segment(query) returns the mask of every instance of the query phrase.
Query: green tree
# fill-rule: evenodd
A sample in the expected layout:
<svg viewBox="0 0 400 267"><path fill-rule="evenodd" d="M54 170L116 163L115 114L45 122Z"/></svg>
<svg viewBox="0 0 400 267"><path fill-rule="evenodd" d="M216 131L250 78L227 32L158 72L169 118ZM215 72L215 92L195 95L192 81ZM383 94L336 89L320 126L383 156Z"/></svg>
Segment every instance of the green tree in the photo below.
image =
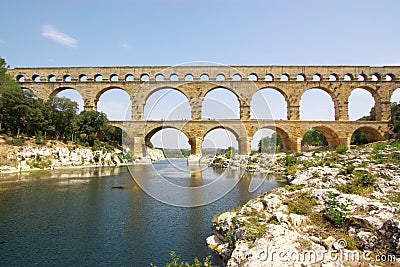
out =
<svg viewBox="0 0 400 267"><path fill-rule="evenodd" d="M84 111L80 113L78 120L78 125L80 137L81 141L88 142L91 147L96 139L102 141L110 141L114 129L109 122L105 114L101 112L93 111Z"/></svg>
<svg viewBox="0 0 400 267"><path fill-rule="evenodd" d="M77 123L78 117L77 119L78 104L70 99L65 97L61 98L56 97L52 99L51 104L53 111L53 122L56 134L56 138L60 138L66 140L73 140L73 135L78 129Z"/></svg>
<svg viewBox="0 0 400 267"><path fill-rule="evenodd" d="M271 152L276 150L277 151L281 150L283 147L283 142L280 135L276 133L273 133L269 138L268 136L261 139L260 140L258 144L258 152L260 153L264 153Z"/></svg>
<svg viewBox="0 0 400 267"><path fill-rule="evenodd" d="M356 130L353 134L351 138L351 144L354 145L359 145L368 143L368 140L363 132L359 130Z"/></svg>
<svg viewBox="0 0 400 267"><path fill-rule="evenodd" d="M303 141L302 140L303 145L320 146L327 146L328 144L326 137L320 131L313 129L311 129L304 134Z"/></svg>

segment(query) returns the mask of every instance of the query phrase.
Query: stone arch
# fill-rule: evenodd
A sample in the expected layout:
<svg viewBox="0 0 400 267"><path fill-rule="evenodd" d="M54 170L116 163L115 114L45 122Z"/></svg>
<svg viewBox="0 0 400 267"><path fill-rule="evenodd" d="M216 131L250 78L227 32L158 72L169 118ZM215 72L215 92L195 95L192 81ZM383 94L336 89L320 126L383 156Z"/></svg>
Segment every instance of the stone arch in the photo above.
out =
<svg viewBox="0 0 400 267"><path fill-rule="evenodd" d="M159 126L149 130L149 131L146 132L144 139L146 146L148 146L151 142L152 137L153 137L162 130L171 129L181 132L180 133L178 136L179 139L179 135L183 135L186 137L187 141L187 146L190 147L189 142L189 138L187 134L185 132L178 128L174 126L168 125L167 124L165 125ZM178 143L178 147L180 148L180 146Z"/></svg>
<svg viewBox="0 0 400 267"><path fill-rule="evenodd" d="M280 78L280 81L284 81L285 82L290 80L290 78L289 74L285 73L283 73Z"/></svg>
<svg viewBox="0 0 400 267"><path fill-rule="evenodd" d="M350 109L353 108L354 102L352 99L350 99L355 91L356 90L360 89L365 91L371 94L372 98L374 101L374 105L371 106L376 108L375 109L376 115L376 120L380 120L381 116L381 99L377 91L372 88L368 86L359 86L351 89L348 96L349 109L348 110L349 114L349 119L351 120L355 120L355 118L350 118L350 117L354 116L352 115L353 111ZM369 115L369 110L367 110L368 114L364 114L364 116Z"/></svg>
<svg viewBox="0 0 400 267"><path fill-rule="evenodd" d="M130 119L132 102L131 104L131 98L128 92L124 88L115 86L110 86L103 89L96 94L95 101L96 110L101 111L99 112L104 112L109 120L125 120ZM126 113L130 115L127 118ZM102 103L106 103L105 105Z"/></svg>
<svg viewBox="0 0 400 267"><path fill-rule="evenodd" d="M250 103L249 103L252 110L251 117L252 118L257 118L261 119L263 118L267 119L271 119L271 117L265 117L261 115L265 113L263 111L259 112L258 112L256 107L254 106L255 104L254 100L255 101L259 101L255 97L257 93L268 92L268 91L279 94L274 97L279 98L280 95L283 98L285 106L283 111L285 115L282 115L273 108L271 108L272 115L274 115L275 114L272 119L282 119L286 120L288 117L287 109L289 105L289 102L287 94L281 89L277 87L264 87L259 89L252 95L252 98ZM268 103L273 107L277 106L278 109L281 103L280 101L275 101ZM276 115L276 114L280 114L280 115L276 116Z"/></svg>
<svg viewBox="0 0 400 267"><path fill-rule="evenodd" d="M106 87L101 90L96 94L95 99L96 104L97 102L104 93L110 90L117 89L125 91L128 95L129 95L128 91L124 88L116 86L110 86Z"/></svg>
<svg viewBox="0 0 400 267"><path fill-rule="evenodd" d="M274 75L270 73L269 73L265 75L264 80L267 81L274 81Z"/></svg>
<svg viewBox="0 0 400 267"><path fill-rule="evenodd" d="M172 81L179 81L179 76L175 73L174 73L170 75L169 80Z"/></svg>
<svg viewBox="0 0 400 267"><path fill-rule="evenodd" d="M158 86L160 87L155 87L148 91L144 97L144 102L141 104L145 105L147 101L152 94L156 93L156 92L161 90L168 89L175 90L184 95L187 99L189 102L189 98L190 99L185 90L183 90L183 88L179 86L175 87L167 86Z"/></svg>
<svg viewBox="0 0 400 267"><path fill-rule="evenodd" d="M338 81L339 79L338 75L334 73L333 73L329 75L329 81Z"/></svg>
<svg viewBox="0 0 400 267"><path fill-rule="evenodd" d="M205 117L207 119L226 119L228 118L223 118L219 115L225 114L229 114L229 119L240 119L240 109L241 97L234 91L227 87L219 86L213 86L204 92L204 97L202 103L202 112L201 110L202 117ZM223 90L229 94L223 101L222 100L220 96L218 96L218 99L208 98L210 94L214 94L217 90L220 91L215 94L223 94ZM222 114L214 114L209 113L209 110L218 111ZM220 101L224 102L227 100L231 104L221 105ZM232 101L234 99L229 99L232 94L237 102ZM237 107L235 104L237 103ZM209 108L206 107L209 106ZM217 115L217 117L214 116ZM219 104L219 109L218 107Z"/></svg>
<svg viewBox="0 0 400 267"><path fill-rule="evenodd" d="M80 74L79 77L79 81L82 82L87 82L87 75L85 74Z"/></svg>
<svg viewBox="0 0 400 267"><path fill-rule="evenodd" d="M330 127L323 125L318 125L311 127L311 129L319 131L324 135L328 143L328 147L334 149L340 145L340 140L338 135L335 130ZM303 139L304 137L304 136L308 130L307 130L303 132L302 137Z"/></svg>
<svg viewBox="0 0 400 267"><path fill-rule="evenodd" d="M110 75L110 81L114 82L118 82L119 81L119 77L118 74L114 74Z"/></svg>
<svg viewBox="0 0 400 267"><path fill-rule="evenodd" d="M384 138L378 130L372 127L366 126L362 126L364 127L360 127L354 130L352 133L353 134L357 131L359 131L363 133L369 142L381 141L385 139Z"/></svg>
<svg viewBox="0 0 400 267"><path fill-rule="evenodd" d="M156 119L154 118L149 118L154 116L159 117L161 116L163 120L167 119L168 120L172 120L176 119L183 120L181 119L187 120L191 119L193 109L190 102L190 98L186 95L184 90L179 87L162 86L160 87L156 87L146 93L143 97L143 102L138 104L143 106L143 115L147 115L147 119ZM169 103L168 108L169 113L165 113L159 114L157 105L163 101L163 97L169 97L168 94L170 92L178 93L181 97L182 95L183 102L175 103ZM166 93L161 96L157 102L151 103L150 98L163 90L166 90ZM187 105L189 111L183 110L178 113L177 106L173 104L180 104ZM172 101L179 100L176 96ZM169 116L168 118L165 118L165 114ZM183 108L180 105L179 108ZM188 115L188 117L185 116Z"/></svg>
<svg viewBox="0 0 400 267"><path fill-rule="evenodd" d="M143 73L140 77L140 81L142 82L146 82L150 80L150 76L146 73Z"/></svg>
<svg viewBox="0 0 400 267"><path fill-rule="evenodd" d="M17 75L16 77L16 81L19 82L25 82L25 76L23 75Z"/></svg>
<svg viewBox="0 0 400 267"><path fill-rule="evenodd" d="M232 76L232 81L241 81L242 80L242 76L239 74L237 73Z"/></svg>
<svg viewBox="0 0 400 267"><path fill-rule="evenodd" d="M397 78L396 77L394 74L390 73L389 73L385 75L385 80L388 81L393 81Z"/></svg>
<svg viewBox="0 0 400 267"><path fill-rule="evenodd" d="M227 142L229 147L229 144L239 150L239 154L242 154L242 151L240 149L239 139L239 135L235 129L221 125L210 128L206 131L201 138L202 142L201 146L203 149L204 144L208 143L207 142L207 135L211 134L213 131L218 130L223 130L227 136L227 138L223 138L222 134L218 134L218 137L222 139L215 142L212 142L214 146L214 148L221 148L219 142L219 144L216 142L221 141ZM236 140L232 140L228 137L233 136Z"/></svg>
<svg viewBox="0 0 400 267"><path fill-rule="evenodd" d="M101 74L96 74L94 77L94 81L99 82L103 81L103 78Z"/></svg>
<svg viewBox="0 0 400 267"><path fill-rule="evenodd" d="M63 97L67 97L74 101L78 103L79 108L79 112L82 111L85 105L84 102L84 96L81 92L81 91L75 88L71 87L59 87L57 88L51 92L47 100L50 101L58 94L68 90L72 90L77 93L73 93L75 96L72 97L63 95ZM79 97L80 95L80 99Z"/></svg>
<svg viewBox="0 0 400 267"><path fill-rule="evenodd" d="M380 81L381 79L381 75L378 73L373 73L371 76L371 81Z"/></svg>
<svg viewBox="0 0 400 267"><path fill-rule="evenodd" d="M185 81L194 81L194 76L190 73L189 73L185 75L184 78Z"/></svg>
<svg viewBox="0 0 400 267"><path fill-rule="evenodd" d="M354 78L352 74L348 73L344 75L343 80L346 81L352 81Z"/></svg>
<svg viewBox="0 0 400 267"><path fill-rule="evenodd" d="M277 128L274 126L267 126L259 128L257 131L255 131L251 138L252 140L252 151L253 149L253 152L256 145L258 150L258 144L261 139L265 137L261 136L261 138L256 138L256 134L257 136L261 131L265 130L269 130L273 132L272 134L280 135L279 136L282 141L283 145L283 147L277 147L277 151L283 150L286 151L290 150L290 146L289 135L281 128Z"/></svg>
<svg viewBox="0 0 400 267"><path fill-rule="evenodd" d="M129 82L134 81L134 75L130 74L126 74L125 77L125 81Z"/></svg>
<svg viewBox="0 0 400 267"><path fill-rule="evenodd" d="M81 96L83 99L83 95L82 92L78 89L73 87L67 86L63 87L59 87L54 90L49 94L48 99L49 100L53 99L57 94L63 91L68 90L74 90L78 92Z"/></svg>
<svg viewBox="0 0 400 267"><path fill-rule="evenodd" d="M54 74L50 74L49 76L48 74L48 81L51 82L56 82L57 80L56 76Z"/></svg>
<svg viewBox="0 0 400 267"><path fill-rule="evenodd" d="M204 73L200 75L200 81L209 81L209 75L206 73Z"/></svg>
<svg viewBox="0 0 400 267"><path fill-rule="evenodd" d="M303 109L305 105L303 104L302 106L302 101L303 103L305 94L307 94L311 92L311 90L314 90L314 92L317 90L325 92L330 98L333 104L332 110L332 114L324 114L322 113L318 115L324 115L332 117L330 119L321 119L323 120L338 120L339 116L339 101L334 93L329 89L325 87L320 86L316 86L318 87L309 88L305 91L302 94L300 100L300 119L304 119L305 114L304 109ZM315 108L315 105L311 106L309 103L306 108ZM322 118L318 118L314 119L311 120L322 120L320 119ZM313 114L315 114L315 110L314 109ZM326 106L322 107L320 108L322 109Z"/></svg>
<svg viewBox="0 0 400 267"><path fill-rule="evenodd" d="M396 104L400 105L400 88L396 88L391 94L390 102L391 101L393 103L398 103Z"/></svg>
<svg viewBox="0 0 400 267"><path fill-rule="evenodd" d="M225 75L223 73L219 73L218 75L217 73L215 80L218 81L225 81L226 79Z"/></svg>
<svg viewBox="0 0 400 267"><path fill-rule="evenodd" d="M296 78L296 81L306 81L306 77L305 74L301 73L302 74L298 74Z"/></svg>
<svg viewBox="0 0 400 267"><path fill-rule="evenodd" d="M318 73L315 73L312 78L313 81L322 81L322 75Z"/></svg>
<svg viewBox="0 0 400 267"><path fill-rule="evenodd" d="M155 81L159 82L164 81L164 75L160 73L155 76Z"/></svg>
<svg viewBox="0 0 400 267"><path fill-rule="evenodd" d="M248 78L249 81L258 81L258 77L256 73L251 73Z"/></svg>
<svg viewBox="0 0 400 267"><path fill-rule="evenodd" d="M72 80L72 78L70 74L67 74L63 76L63 81L66 82L71 82Z"/></svg>
<svg viewBox="0 0 400 267"><path fill-rule="evenodd" d="M367 80L367 76L364 74L359 74L357 78L358 81L366 81Z"/></svg>
<svg viewBox="0 0 400 267"><path fill-rule="evenodd" d="M32 81L35 82L40 82L41 80L41 76L37 74L36 74L32 76Z"/></svg>

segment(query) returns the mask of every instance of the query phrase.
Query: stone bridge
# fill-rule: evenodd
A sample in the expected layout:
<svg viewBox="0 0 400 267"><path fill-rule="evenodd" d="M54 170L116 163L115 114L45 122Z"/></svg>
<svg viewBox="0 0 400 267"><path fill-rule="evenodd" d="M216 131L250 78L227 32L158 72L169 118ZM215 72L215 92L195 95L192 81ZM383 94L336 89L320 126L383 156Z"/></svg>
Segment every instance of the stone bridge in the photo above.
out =
<svg viewBox="0 0 400 267"><path fill-rule="evenodd" d="M400 67L395 66L381 67L357 66L176 66L172 67L154 66L142 67L99 67L23 68L8 69L8 73L26 89L30 90L38 97L48 101L64 89L74 89L80 93L84 101L84 110L96 110L98 100L103 93L112 89L121 89L129 94L132 105L132 120L124 122L129 135L133 137L136 155L146 155L144 145L156 132L164 128L175 128L180 130L189 138L192 154L201 155L201 144L204 137L211 130L217 128L229 129L237 138L241 155L250 153L250 143L256 131L263 128L273 129L282 137L286 150L301 151L301 141L305 132L310 129L320 130L327 138L331 148L341 145L349 146L352 134L357 130L363 131L370 141L388 139L390 128L390 99L395 90L400 87ZM191 108L191 121L144 121L144 107L148 98L157 91L165 88L177 90L186 96ZM240 119L211 121L202 120L202 105L206 94L217 88L223 88L235 94L240 105ZM250 103L254 94L258 91L266 88L278 91L285 99L287 106L287 120L270 121L252 119L250 115ZM334 104L335 114L335 121L308 121L300 120L300 101L303 94L310 89L320 89L329 94ZM364 89L371 93L375 101L376 121L349 121L348 110L348 100L352 91L358 88ZM117 126L122 127L122 122L112 122Z"/></svg>

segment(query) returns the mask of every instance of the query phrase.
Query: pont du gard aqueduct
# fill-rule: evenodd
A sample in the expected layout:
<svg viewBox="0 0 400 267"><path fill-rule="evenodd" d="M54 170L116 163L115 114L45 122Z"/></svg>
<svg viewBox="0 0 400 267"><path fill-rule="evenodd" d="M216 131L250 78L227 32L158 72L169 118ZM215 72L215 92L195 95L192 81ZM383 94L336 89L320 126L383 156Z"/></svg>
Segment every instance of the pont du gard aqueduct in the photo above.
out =
<svg viewBox="0 0 400 267"><path fill-rule="evenodd" d="M84 110L95 110L100 96L108 90L117 88L125 91L130 95L132 106L131 121L113 121L114 126L124 128L132 139L135 155L146 155L145 143L158 131L165 128L177 128L188 137L192 155L201 155L202 140L207 133L216 128L223 128L229 130L236 136L239 146L239 153L245 155L251 153L251 142L254 135L259 129L268 128L275 130L281 137L286 150L300 151L302 138L306 131L313 129L321 131L326 137L331 148L341 145L349 146L352 134L357 130L362 131L370 142L389 138L391 117L390 106L390 99L395 90L400 87L400 67L395 66L383 67L355 66L177 66L173 67L155 66L139 67L72 67L50 68L19 68L9 69L8 73L21 84L22 88L31 90L38 98L49 100L64 89L75 89L80 93L84 101ZM149 96L159 89L171 88L177 90L186 96L191 107L191 120L184 121L172 120L152 121L144 119L144 107ZM240 104L240 118L227 120L202 120L202 103L207 93L216 88L224 88L234 93ZM250 102L257 91L266 88L276 90L283 96L287 104L287 120L259 120L251 118ZM334 104L335 120L329 121L310 121L300 120L300 101L304 92L310 89L322 89L330 95ZM375 101L376 121L349 121L348 100L352 90L361 88L370 92Z"/></svg>

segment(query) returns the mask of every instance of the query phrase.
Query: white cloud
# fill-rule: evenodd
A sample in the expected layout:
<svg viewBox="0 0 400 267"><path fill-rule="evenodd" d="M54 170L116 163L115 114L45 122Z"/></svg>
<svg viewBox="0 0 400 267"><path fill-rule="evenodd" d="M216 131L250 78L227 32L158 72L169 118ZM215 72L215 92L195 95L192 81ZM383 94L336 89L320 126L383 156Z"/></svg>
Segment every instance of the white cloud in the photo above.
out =
<svg viewBox="0 0 400 267"><path fill-rule="evenodd" d="M131 47L129 43L125 40L123 40L121 41L119 46L124 49L131 49Z"/></svg>
<svg viewBox="0 0 400 267"><path fill-rule="evenodd" d="M41 35L45 37L55 41L66 46L73 47L73 48L77 47L77 40L74 38L64 33L60 32L52 25L43 25Z"/></svg>

